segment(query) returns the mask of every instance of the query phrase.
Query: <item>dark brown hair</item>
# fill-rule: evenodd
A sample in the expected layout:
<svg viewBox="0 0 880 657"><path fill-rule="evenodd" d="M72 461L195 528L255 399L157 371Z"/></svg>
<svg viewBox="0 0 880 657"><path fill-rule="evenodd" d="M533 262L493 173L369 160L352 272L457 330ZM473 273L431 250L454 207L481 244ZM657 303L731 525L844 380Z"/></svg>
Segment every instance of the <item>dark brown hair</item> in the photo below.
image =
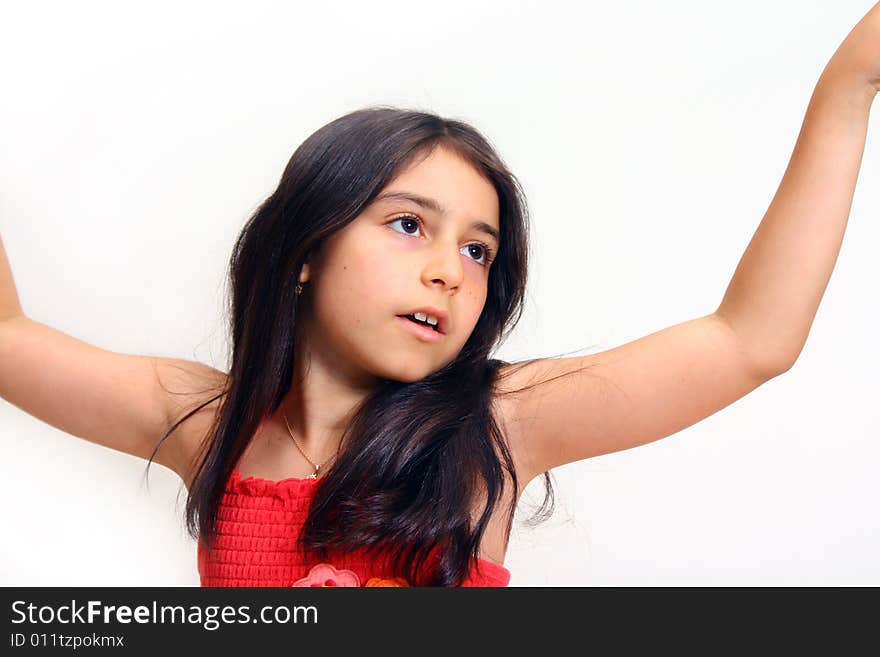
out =
<svg viewBox="0 0 880 657"><path fill-rule="evenodd" d="M489 274L486 303L474 330L456 358L445 367L414 383L383 380L358 408L340 443L340 450L316 493L301 533L300 545L323 558L327 553L365 548L389 553L398 575L433 586L460 585L476 560L484 532L503 491L505 470L511 477L514 502L520 491L507 443L490 410L493 395L498 394L498 369L504 362L489 355L509 334L522 315L528 263L528 212L521 186L486 139L467 123L426 112L384 107L363 108L335 119L309 136L293 153L274 192L254 211L237 240L230 260L232 360L223 390L191 410L168 429L156 449L188 416L222 396L211 432L206 437L186 504L186 529L195 538L202 537L210 548L215 535L218 507L227 481L261 421L275 412L290 387L296 353L300 297L293 291L303 264L328 238L354 220L409 163L442 144L465 159L493 184L499 199L501 241ZM440 548L440 564L426 579L418 576L432 549ZM546 494L540 510L552 515L553 491L548 471L544 473ZM474 527L470 517L479 493L485 500L485 508ZM505 535L509 538L516 506L510 505Z"/></svg>

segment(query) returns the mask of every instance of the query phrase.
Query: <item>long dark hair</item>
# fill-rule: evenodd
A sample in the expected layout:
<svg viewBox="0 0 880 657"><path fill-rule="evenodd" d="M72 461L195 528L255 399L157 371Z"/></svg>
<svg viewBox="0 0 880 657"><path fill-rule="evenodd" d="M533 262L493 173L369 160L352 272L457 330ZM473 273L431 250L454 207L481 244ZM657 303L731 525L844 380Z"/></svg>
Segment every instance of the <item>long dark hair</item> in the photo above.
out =
<svg viewBox="0 0 880 657"><path fill-rule="evenodd" d="M493 349L507 337L522 315L528 264L528 213L523 189L484 136L467 123L426 112L379 106L358 110L335 119L309 136L293 153L274 192L252 214L235 243L230 262L232 363L221 391L183 416L169 429L155 449L194 412L222 396L211 431L206 435L186 504L186 527L193 539L201 536L211 550L219 506L226 482L262 420L273 414L290 388L298 342L299 295L293 290L307 257L358 216L396 175L417 157L443 145L467 160L494 185L499 201L501 236L497 255L490 270L486 303L469 339L453 362L420 380L408 383L384 379L360 404L342 438L336 458L318 487L300 536L300 546L320 556L362 548L390 555L395 572L411 581L433 586L460 585L477 559L482 536L502 496L506 471L512 483L514 503L521 493L507 442L491 411L493 396L500 394L498 368L509 363L488 357ZM548 518L553 509L553 490L548 471L544 473L545 497L538 514ZM439 564L425 580L419 574L434 548L440 548ZM474 527L470 517L479 494L486 506ZM506 535L509 539L516 503L508 511Z"/></svg>

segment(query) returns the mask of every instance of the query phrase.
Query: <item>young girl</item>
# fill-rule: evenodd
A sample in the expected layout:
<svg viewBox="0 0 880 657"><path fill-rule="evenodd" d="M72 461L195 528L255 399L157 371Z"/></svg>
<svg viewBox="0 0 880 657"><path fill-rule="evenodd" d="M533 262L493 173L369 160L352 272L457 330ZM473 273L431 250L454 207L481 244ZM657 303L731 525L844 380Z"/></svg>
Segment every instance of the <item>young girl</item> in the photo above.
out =
<svg viewBox="0 0 880 657"><path fill-rule="evenodd" d="M503 565L515 509L525 484L542 474L550 497L550 469L658 440L706 418L793 366L806 338L837 256L856 182L871 104L880 82L880 4L853 28L820 76L786 176L716 312L604 352L576 358L542 358L512 363L489 358L522 313L528 258L526 203L517 180L477 129L429 113L378 107L352 112L320 128L294 152L276 189L249 219L236 242L230 263L232 360L227 372L185 360L129 356L97 349L25 317L2 246L0 258L0 396L66 433L167 466L186 483L186 525L198 544L198 567L203 586L506 586L511 574Z"/></svg>

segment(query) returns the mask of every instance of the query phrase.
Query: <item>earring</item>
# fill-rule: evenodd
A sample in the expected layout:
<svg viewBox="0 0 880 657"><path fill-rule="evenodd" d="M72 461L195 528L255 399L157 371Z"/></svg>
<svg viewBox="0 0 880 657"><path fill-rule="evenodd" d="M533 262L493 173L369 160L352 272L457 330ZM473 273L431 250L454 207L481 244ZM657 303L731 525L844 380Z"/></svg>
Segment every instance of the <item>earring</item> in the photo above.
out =
<svg viewBox="0 0 880 657"><path fill-rule="evenodd" d="M299 283L298 283L295 288L295 294L299 295L300 294L302 293L303 289L302 285Z"/></svg>

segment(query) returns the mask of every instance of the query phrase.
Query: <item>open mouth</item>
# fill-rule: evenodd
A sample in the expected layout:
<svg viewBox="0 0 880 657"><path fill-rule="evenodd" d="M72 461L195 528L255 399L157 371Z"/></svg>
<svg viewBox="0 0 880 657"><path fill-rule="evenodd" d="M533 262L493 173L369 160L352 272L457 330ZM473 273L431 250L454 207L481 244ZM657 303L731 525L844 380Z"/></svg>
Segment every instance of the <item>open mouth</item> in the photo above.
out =
<svg viewBox="0 0 880 657"><path fill-rule="evenodd" d="M439 333L438 325L430 325L427 321L423 321L416 319L414 315L399 315L398 317L406 318L414 323Z"/></svg>

